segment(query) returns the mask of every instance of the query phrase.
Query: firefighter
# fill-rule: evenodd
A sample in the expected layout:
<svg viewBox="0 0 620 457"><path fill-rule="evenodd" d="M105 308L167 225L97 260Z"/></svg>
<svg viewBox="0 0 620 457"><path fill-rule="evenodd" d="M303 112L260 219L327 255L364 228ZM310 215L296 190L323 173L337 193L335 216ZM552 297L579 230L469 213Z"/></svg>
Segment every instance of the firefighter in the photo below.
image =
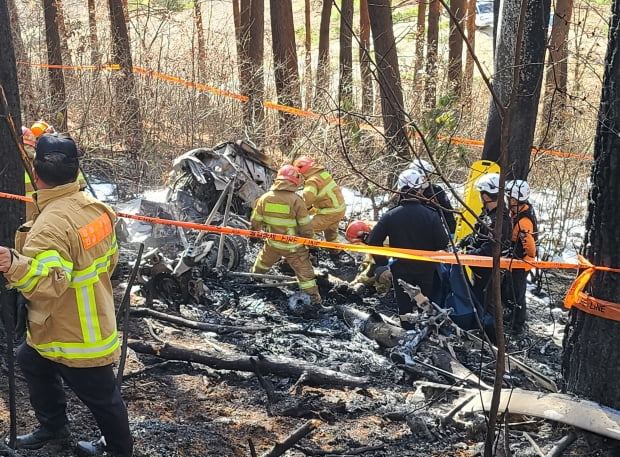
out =
<svg viewBox="0 0 620 457"><path fill-rule="evenodd" d="M526 180L514 180L506 182L506 192L510 214L512 220L511 253L513 258L528 261L534 260L536 256L537 229L537 219L533 208L529 201L530 187ZM528 271L524 269L513 269L505 273L503 285L506 307L512 311L511 330L515 335L523 332L526 319L526 288Z"/></svg>
<svg viewBox="0 0 620 457"><path fill-rule="evenodd" d="M251 229L257 231L266 231L283 235L291 235L309 238L313 238L312 221L303 200L296 192L300 184L301 178L297 169L291 165L285 165L279 169L272 188L257 200L251 216ZM307 246L303 244L267 239L264 244L252 268L253 273L263 274L267 273L273 264L283 257L295 273L300 290L309 294L312 304L320 304L322 300L316 283L314 271L311 263Z"/></svg>
<svg viewBox="0 0 620 457"><path fill-rule="evenodd" d="M401 195L398 205L387 212L382 216L370 233L366 241L369 246L382 246L387 237L389 237L389 247L425 250L441 250L446 248L449 238L443 224L441 216L436 209L424 204L422 194L426 180L425 176L412 169L405 169L398 178L398 190ZM390 266L393 277L394 291L401 323L404 329L411 329L412 325L405 316L413 311L413 303L397 280L401 279L410 284L419 286L423 295L428 297L432 294L434 276L436 268L435 263L403 259L397 259ZM391 261L387 257L374 255L374 259L378 266L386 265Z"/></svg>
<svg viewBox="0 0 620 457"><path fill-rule="evenodd" d="M421 159L416 159L409 164L408 169L416 170L425 176L427 183L423 190L423 196L429 201L427 202L441 210L440 214L442 215L449 234L453 237L456 227L456 221L452 205L443 187L438 184L430 182L429 178L435 171L435 167L428 161Z"/></svg>
<svg viewBox="0 0 620 457"><path fill-rule="evenodd" d="M308 156L301 156L294 161L294 165L305 180L303 192L303 199L308 210L313 214L312 221L312 227L315 235L323 233L324 239L329 242L338 242L338 227L346 212L346 206L342 192L340 188L326 169ZM334 260L340 260L341 250L330 250L330 256Z"/></svg>
<svg viewBox="0 0 620 457"><path fill-rule="evenodd" d="M497 220L497 210L499 195L499 185L500 177L498 173L489 173L478 178L474 185L475 189L479 191L483 207L482 211L478 217L472 233L463 239L459 244L459 249L468 254L492 257L495 242L494 231ZM492 273L492 268L482 267L470 267L473 274L472 285L472 291L485 312L485 317L483 321L487 335L493 340L495 333L493 322L493 306L491 300L491 290L487 290ZM503 215L501 240L496 240L502 244L502 256L508 255L508 247L512 229L511 222L508 212L504 211Z"/></svg>
<svg viewBox="0 0 620 457"><path fill-rule="evenodd" d="M131 457L133 448L126 407L117 384L113 364L120 356L120 340L117 331L112 287L110 277L118 259L118 249L114 228L115 215L111 208L80 191L76 180L79 168L78 149L71 138L53 134L43 134L38 138L33 166L33 178L37 188L34 197L42 212L34 219L21 226L15 238L15 250L0 246L0 270L9 282L29 300L27 307L27 339L16 349L16 357L29 388L30 401L40 425L33 432L17 437L16 448L36 450L50 443L66 442L71 436L66 408L67 404L65 386L69 386L92 413L103 436L95 442L81 441L77 443L77 454L83 456L107 455L121 457Z"/></svg>
<svg viewBox="0 0 620 457"><path fill-rule="evenodd" d="M363 291L365 287L374 287L377 293L384 294L388 292L391 287L392 281L392 276L387 264L378 268L372 255L366 254L363 260L358 267L358 274L349 284L354 291L359 294ZM345 232L345 238L352 244L365 243L371 230L375 223L358 220L354 220L348 225Z"/></svg>

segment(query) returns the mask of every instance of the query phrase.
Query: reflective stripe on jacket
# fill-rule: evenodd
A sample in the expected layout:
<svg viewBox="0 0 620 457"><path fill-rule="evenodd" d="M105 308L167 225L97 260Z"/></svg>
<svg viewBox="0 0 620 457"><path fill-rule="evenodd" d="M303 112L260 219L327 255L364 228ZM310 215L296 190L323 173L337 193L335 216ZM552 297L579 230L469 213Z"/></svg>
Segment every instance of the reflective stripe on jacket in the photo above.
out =
<svg viewBox="0 0 620 457"><path fill-rule="evenodd" d="M276 180L269 191L260 197L257 201L251 216L251 230L262 230L272 233L312 238L313 234L310 216L302 199L295 193L296 187L292 182L283 180ZM303 246L302 244L285 242L267 239L267 244L276 248L290 251L294 251Z"/></svg>
<svg viewBox="0 0 620 457"><path fill-rule="evenodd" d="M303 192L303 198L307 208L315 207L317 214L329 214L342 212L344 214L346 206L342 192L340 188L327 171L322 167L316 165L308 170L304 175L305 181Z"/></svg>
<svg viewBox="0 0 620 457"><path fill-rule="evenodd" d="M35 192L34 197L40 212L35 218L20 227L16 236L14 258L6 277L28 300L28 328L27 343L44 357L71 367L91 367L108 365L116 360L120 352L110 276L118 260L118 249L113 225L115 218L113 211L106 205L79 191L79 183L75 181L69 184Z"/></svg>

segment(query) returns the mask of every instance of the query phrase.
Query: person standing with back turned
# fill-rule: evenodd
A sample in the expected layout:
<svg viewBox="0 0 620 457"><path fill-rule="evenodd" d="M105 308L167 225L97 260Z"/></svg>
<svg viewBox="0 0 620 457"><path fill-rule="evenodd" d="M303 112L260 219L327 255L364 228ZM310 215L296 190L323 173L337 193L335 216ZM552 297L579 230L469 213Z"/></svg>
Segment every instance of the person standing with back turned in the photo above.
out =
<svg viewBox="0 0 620 457"><path fill-rule="evenodd" d="M17 349L16 357L29 387L30 401L40 425L33 432L17 437L16 448L38 449L49 443L68 441L71 437L66 408L67 404L63 383L70 387L93 414L102 434L100 439L93 442L81 441L77 443L78 456L105 456L128 457L133 454L133 441L129 427L127 411L116 382L113 365L120 355L120 343L117 331L112 287L110 277L118 259L118 247L114 230L115 214L108 206L80 191L78 176L79 163L77 146L71 138L55 134L42 134L37 141L33 177L37 190L33 196L39 212L34 219L21 226L16 234L15 249L0 247L0 269L12 286L18 289L29 301L27 308L27 338Z"/></svg>

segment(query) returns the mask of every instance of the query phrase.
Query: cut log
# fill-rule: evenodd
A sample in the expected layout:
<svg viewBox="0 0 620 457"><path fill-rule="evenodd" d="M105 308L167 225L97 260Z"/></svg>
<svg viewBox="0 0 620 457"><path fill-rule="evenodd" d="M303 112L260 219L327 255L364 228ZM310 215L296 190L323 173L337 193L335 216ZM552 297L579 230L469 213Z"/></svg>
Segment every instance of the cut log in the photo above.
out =
<svg viewBox="0 0 620 457"><path fill-rule="evenodd" d="M311 432L316 429L320 426L322 422L318 420L314 419L307 422L296 430L287 438L283 442L279 443L270 451L262 455L262 457L278 457L285 453L289 449L295 445L300 440Z"/></svg>
<svg viewBox="0 0 620 457"><path fill-rule="evenodd" d="M243 354L218 354L217 356L201 350L182 347L169 344L151 344L140 341L134 340L129 343L129 347L139 353L154 355L169 360L179 360L203 364L216 369L220 369L253 372L258 368L262 374L269 373L284 377L291 377L296 378L305 374L305 379L308 384L317 385L329 385L363 387L368 385L370 381L368 377L359 377L317 366L306 362L284 357L250 356Z"/></svg>

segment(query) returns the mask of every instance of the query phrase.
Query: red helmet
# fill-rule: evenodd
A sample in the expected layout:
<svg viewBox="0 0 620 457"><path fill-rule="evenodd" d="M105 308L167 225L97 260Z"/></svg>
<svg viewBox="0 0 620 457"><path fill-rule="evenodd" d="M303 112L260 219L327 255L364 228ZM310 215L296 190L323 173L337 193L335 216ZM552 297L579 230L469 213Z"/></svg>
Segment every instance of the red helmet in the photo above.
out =
<svg viewBox="0 0 620 457"><path fill-rule="evenodd" d="M287 180L292 182L296 185L299 185L301 179L297 168L292 165L283 165L278 171L276 176L276 180Z"/></svg>
<svg viewBox="0 0 620 457"><path fill-rule="evenodd" d="M22 139L24 144L30 146L35 147L36 145L36 138L33 132L29 128L22 126Z"/></svg>
<svg viewBox="0 0 620 457"><path fill-rule="evenodd" d="M315 161L311 158L307 156L303 155L305 156L301 156L295 160L293 165L299 170L299 173L303 174L307 172L309 168L315 165Z"/></svg>
<svg viewBox="0 0 620 457"><path fill-rule="evenodd" d="M351 243L357 243L362 242L362 235L371 231L370 225L363 221L357 220L350 223L346 229L345 234L345 238Z"/></svg>

